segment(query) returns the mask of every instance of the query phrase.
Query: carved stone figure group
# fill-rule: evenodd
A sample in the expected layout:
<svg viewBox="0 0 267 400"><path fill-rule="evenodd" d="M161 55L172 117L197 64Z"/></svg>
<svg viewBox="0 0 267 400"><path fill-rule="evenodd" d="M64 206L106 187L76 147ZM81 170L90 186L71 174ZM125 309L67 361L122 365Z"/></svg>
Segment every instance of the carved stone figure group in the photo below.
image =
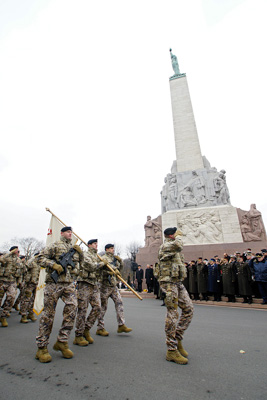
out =
<svg viewBox="0 0 267 400"><path fill-rule="evenodd" d="M189 172L174 173L168 174L164 181L165 183L161 192L162 204L162 213L171 210L187 208L222 205L230 204L230 196L226 181L226 171L222 170L218 172L216 168L210 168L209 166L200 170Z"/></svg>

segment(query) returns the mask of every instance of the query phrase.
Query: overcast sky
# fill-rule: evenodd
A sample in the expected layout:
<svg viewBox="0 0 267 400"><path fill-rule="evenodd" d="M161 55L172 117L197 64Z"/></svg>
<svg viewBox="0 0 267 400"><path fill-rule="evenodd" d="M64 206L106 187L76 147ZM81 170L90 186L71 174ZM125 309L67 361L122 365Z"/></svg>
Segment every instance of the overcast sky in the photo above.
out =
<svg viewBox="0 0 267 400"><path fill-rule="evenodd" d="M115 242L123 246L132 241L144 243L144 224L148 214L155 218L161 213L160 192L175 157L169 78L173 73L169 51L170 46L178 58L180 71L186 73L202 152L214 168L226 170L227 181L233 206L248 210L251 203L256 203L267 226L266 153L266 130L267 63L266 50L267 26L266 22L267 2L263 0L141 0L130 1L52 0L0 0L0 130L1 134L0 163L1 192L0 205L0 244L13 238L33 236L40 240L45 240L50 219L47 206L85 240L98 237L100 249L107 242Z"/></svg>

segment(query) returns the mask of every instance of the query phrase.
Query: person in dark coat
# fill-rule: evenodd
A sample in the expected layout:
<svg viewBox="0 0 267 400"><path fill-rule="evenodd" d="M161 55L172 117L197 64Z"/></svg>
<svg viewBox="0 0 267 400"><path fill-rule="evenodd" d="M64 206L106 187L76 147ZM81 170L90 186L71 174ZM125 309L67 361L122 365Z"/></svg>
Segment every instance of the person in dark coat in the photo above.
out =
<svg viewBox="0 0 267 400"><path fill-rule="evenodd" d="M214 301L221 301L221 297L220 282L221 281L220 268L219 264L217 263L216 262L214 258L212 258L209 263L208 266L208 292L212 295L214 296Z"/></svg>
<svg viewBox="0 0 267 400"><path fill-rule="evenodd" d="M263 302L262 304L267 304L267 261L264 256L260 253L256 253L256 257L250 261L250 268L251 266L253 276L258 285L258 286Z"/></svg>
<svg viewBox="0 0 267 400"><path fill-rule="evenodd" d="M194 301L195 300L199 300L199 297L197 285L197 275L196 262L193 260L189 263L188 268L189 287L189 292L191 298L193 296Z"/></svg>
<svg viewBox="0 0 267 400"><path fill-rule="evenodd" d="M145 276L146 282L148 293L151 293L153 290L153 277L154 279L153 272L153 266L148 265L145 272Z"/></svg>
<svg viewBox="0 0 267 400"><path fill-rule="evenodd" d="M189 292L189 278L188 265L189 265L186 261L185 263L185 267L187 272L187 276L186 277L183 281L183 284L187 291Z"/></svg>
<svg viewBox="0 0 267 400"><path fill-rule="evenodd" d="M136 277L138 286L137 288L138 292L142 292L142 283L144 275L144 272L142 268L141 269L141 265L138 265L138 268L136 272Z"/></svg>
<svg viewBox="0 0 267 400"><path fill-rule="evenodd" d="M228 302L235 302L235 284L236 278L235 267L235 263L236 261L234 256L231 256L230 260L228 261L227 257L222 260L221 269L222 276L223 294L228 297Z"/></svg>
<svg viewBox="0 0 267 400"><path fill-rule="evenodd" d="M202 256L201 258L200 256L197 262L197 277L198 293L202 295L203 300L209 301L208 300L207 290L208 276L208 269L207 265L203 262Z"/></svg>
<svg viewBox="0 0 267 400"><path fill-rule="evenodd" d="M243 303L246 303L251 304L252 302L252 289L251 285L252 279L252 275L251 270L246 260L246 256L240 254L237 259L236 267L237 271L238 291L239 295L243 297Z"/></svg>

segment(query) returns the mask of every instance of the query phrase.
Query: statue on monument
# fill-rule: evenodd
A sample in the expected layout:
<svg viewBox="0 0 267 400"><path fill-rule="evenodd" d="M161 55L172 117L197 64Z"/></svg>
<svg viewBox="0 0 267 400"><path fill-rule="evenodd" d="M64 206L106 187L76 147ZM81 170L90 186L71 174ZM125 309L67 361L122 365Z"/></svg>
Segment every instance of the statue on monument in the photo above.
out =
<svg viewBox="0 0 267 400"><path fill-rule="evenodd" d="M255 204L251 204L249 211L244 211L238 208L238 212L240 223L240 227L242 235L244 242L257 241L266 240L266 234L262 218L261 212L257 210Z"/></svg>
<svg viewBox="0 0 267 400"><path fill-rule="evenodd" d="M220 172L215 175L214 182L215 195L217 199L218 204L228 204L230 199L229 191L226 182L226 175L225 177L226 172L225 170L221 170Z"/></svg>
<svg viewBox="0 0 267 400"><path fill-rule="evenodd" d="M172 62L172 67L174 71L175 75L179 75L180 73L178 62L178 60L176 56L172 54L172 49L170 49L171 60Z"/></svg>
<svg viewBox="0 0 267 400"><path fill-rule="evenodd" d="M192 177L188 183L187 182L186 188L189 188L191 191L198 205L199 204L204 204L206 201L205 186L204 179L199 175L198 175L196 171L192 171Z"/></svg>
<svg viewBox="0 0 267 400"><path fill-rule="evenodd" d="M181 192L178 200L180 208L191 207L197 206L197 202L190 188L191 187L186 186Z"/></svg>
<svg viewBox="0 0 267 400"><path fill-rule="evenodd" d="M178 191L176 175L171 173L169 183L169 188L167 196L167 200L168 210L175 209L177 209L178 208L177 203Z"/></svg>
<svg viewBox="0 0 267 400"><path fill-rule="evenodd" d="M158 219L162 217L157 217L159 218L151 220L151 216L147 216L147 220L144 226L145 232L145 247L148 247L152 245L161 244L162 235L161 230L162 230L161 221Z"/></svg>
<svg viewBox="0 0 267 400"><path fill-rule="evenodd" d="M165 177L164 180L165 185L164 185L161 193L162 213L166 212L167 210L167 177Z"/></svg>

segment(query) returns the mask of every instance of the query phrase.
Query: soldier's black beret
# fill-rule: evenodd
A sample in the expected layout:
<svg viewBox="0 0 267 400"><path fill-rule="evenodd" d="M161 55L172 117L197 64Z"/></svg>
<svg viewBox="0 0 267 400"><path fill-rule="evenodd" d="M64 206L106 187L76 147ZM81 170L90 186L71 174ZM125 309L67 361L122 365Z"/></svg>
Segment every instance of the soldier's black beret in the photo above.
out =
<svg viewBox="0 0 267 400"><path fill-rule="evenodd" d="M87 244L89 245L94 243L98 242L98 239L92 239L90 240L89 240Z"/></svg>
<svg viewBox="0 0 267 400"><path fill-rule="evenodd" d="M262 257L262 253L256 253L256 257Z"/></svg>
<svg viewBox="0 0 267 400"><path fill-rule="evenodd" d="M210 262L211 261L215 262L215 259L214 258L211 258Z"/></svg>
<svg viewBox="0 0 267 400"><path fill-rule="evenodd" d="M73 229L69 226L66 226L62 228L61 231L61 232L65 232L69 230L73 231L71 230Z"/></svg>
<svg viewBox="0 0 267 400"><path fill-rule="evenodd" d="M111 243L105 245L105 250L110 248L114 247L114 244L109 244Z"/></svg>
<svg viewBox="0 0 267 400"><path fill-rule="evenodd" d="M8 250L11 251L17 248L18 250L18 246L13 246Z"/></svg>
<svg viewBox="0 0 267 400"><path fill-rule="evenodd" d="M177 228L176 227L172 227L170 228L166 228L164 231L164 235L166 236L173 235L177 230Z"/></svg>
<svg viewBox="0 0 267 400"><path fill-rule="evenodd" d="M267 251L266 249L262 249L261 251L262 253L266 253Z"/></svg>

